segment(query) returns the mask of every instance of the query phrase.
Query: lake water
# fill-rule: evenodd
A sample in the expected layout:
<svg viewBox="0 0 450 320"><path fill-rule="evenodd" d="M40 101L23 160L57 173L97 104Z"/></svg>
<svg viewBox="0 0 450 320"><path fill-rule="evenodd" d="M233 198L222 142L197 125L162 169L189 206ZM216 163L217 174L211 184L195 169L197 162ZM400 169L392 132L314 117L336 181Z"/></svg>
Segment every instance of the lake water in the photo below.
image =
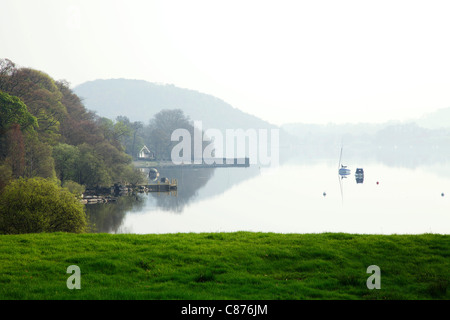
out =
<svg viewBox="0 0 450 320"><path fill-rule="evenodd" d="M353 161L352 165L348 164L352 171L346 179L339 177L336 159L316 159L304 162L289 161L275 168L261 168L255 165L248 168L184 169L160 169L161 177L176 178L179 183L177 194L151 193L121 198L117 204L87 205L87 211L96 226L96 232L146 234L150 233L225 232L244 231L290 233L310 233L333 232L384 234L409 234L432 233L450 234L450 166L446 163L435 163L420 165L388 164L375 160ZM357 183L354 173L357 167L364 168L364 183Z"/></svg>

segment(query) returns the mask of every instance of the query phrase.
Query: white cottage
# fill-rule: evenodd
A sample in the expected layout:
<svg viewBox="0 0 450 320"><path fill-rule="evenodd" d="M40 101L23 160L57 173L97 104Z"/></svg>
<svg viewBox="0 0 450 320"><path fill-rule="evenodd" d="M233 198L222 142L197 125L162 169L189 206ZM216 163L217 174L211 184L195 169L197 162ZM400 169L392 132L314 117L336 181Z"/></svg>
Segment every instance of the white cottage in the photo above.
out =
<svg viewBox="0 0 450 320"><path fill-rule="evenodd" d="M151 151L144 145L141 149L139 153L138 158L141 160L147 160L154 159L154 152Z"/></svg>

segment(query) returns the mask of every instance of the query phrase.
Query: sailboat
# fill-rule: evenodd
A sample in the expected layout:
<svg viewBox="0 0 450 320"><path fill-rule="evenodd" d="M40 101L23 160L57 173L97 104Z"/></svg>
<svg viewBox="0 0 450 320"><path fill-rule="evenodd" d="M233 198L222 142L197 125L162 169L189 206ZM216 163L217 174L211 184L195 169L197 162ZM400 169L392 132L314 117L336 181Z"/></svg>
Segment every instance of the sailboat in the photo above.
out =
<svg viewBox="0 0 450 320"><path fill-rule="evenodd" d="M338 176L340 187L342 203L343 205L343 182L342 180L348 176L351 172L351 170L342 164L341 159L342 161L342 155L343 147L341 147L338 169L339 176Z"/></svg>
<svg viewBox="0 0 450 320"><path fill-rule="evenodd" d="M351 174L351 170L345 166L341 163L342 158L342 154L343 148L342 146L341 149L339 161L339 166L338 171L342 178L343 177Z"/></svg>

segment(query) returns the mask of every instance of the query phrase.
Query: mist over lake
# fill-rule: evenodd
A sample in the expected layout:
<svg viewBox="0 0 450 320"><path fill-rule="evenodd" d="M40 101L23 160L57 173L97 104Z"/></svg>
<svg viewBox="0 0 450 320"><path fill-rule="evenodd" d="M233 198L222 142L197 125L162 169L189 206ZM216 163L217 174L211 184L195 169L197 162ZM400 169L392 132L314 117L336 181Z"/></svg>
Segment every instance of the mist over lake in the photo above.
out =
<svg viewBox="0 0 450 320"><path fill-rule="evenodd" d="M365 234L393 234L450 233L450 171L443 152L425 155L420 158L409 150L386 150L382 152L375 150L371 153L358 156L357 148L344 148L344 162L351 170L351 174L343 178L338 175L339 148L335 147L327 154L306 157L300 154L284 157L280 166L274 168L254 166L247 168L211 168L189 169L181 167L170 169L160 169L161 176L179 179L177 195L159 193L138 194L119 200L129 205L111 204L86 205L88 213L99 228L95 232L130 233L225 232L242 231L293 233L343 232ZM110 216L107 224L97 215L108 210L114 213L114 220ZM358 182L355 177L356 168L364 168L364 180Z"/></svg>

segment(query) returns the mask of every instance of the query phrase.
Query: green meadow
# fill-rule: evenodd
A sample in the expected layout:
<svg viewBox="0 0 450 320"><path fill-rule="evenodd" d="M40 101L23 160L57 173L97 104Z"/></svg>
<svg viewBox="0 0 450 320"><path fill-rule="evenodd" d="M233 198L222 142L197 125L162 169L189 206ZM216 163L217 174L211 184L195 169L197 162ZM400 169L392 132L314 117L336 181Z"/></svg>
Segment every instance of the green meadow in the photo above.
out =
<svg viewBox="0 0 450 320"><path fill-rule="evenodd" d="M373 299L449 299L450 236L434 234L410 235L364 235L333 233L311 234L289 234L237 232L233 233L193 233L150 235L73 234L61 233L10 235L0 235L0 299L106 299L216 300L233 299L245 300L354 299L358 300ZM368 289L366 282L371 275L366 269L371 265L378 265L381 271L379 289ZM71 274L66 271L71 264L80 267L80 289L68 289L67 281Z"/></svg>

